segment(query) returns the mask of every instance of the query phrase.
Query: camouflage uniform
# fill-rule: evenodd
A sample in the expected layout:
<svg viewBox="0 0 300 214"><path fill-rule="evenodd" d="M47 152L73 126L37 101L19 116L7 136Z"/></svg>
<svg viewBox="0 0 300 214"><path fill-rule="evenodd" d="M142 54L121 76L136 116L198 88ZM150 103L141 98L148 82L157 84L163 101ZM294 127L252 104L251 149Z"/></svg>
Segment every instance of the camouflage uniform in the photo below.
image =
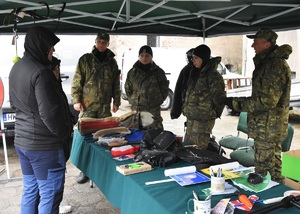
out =
<svg viewBox="0 0 300 214"><path fill-rule="evenodd" d="M190 78L186 94L185 99L183 110L183 114L187 117L187 127L185 137L185 143L190 144L195 144L201 149L206 149L209 141L210 135L215 123L215 119L221 116L224 106L223 100L224 100L226 96L224 80L220 73L217 71L217 67L221 60L221 57L216 57L209 60L205 66L199 71L197 68L197 72L200 72L198 78Z"/></svg>
<svg viewBox="0 0 300 214"><path fill-rule="evenodd" d="M119 72L116 60L114 58L114 53L110 50L106 48L106 57L101 64L99 60L96 56L98 50L94 47L91 53L84 54L79 60L73 80L71 90L73 103L80 103L83 105L84 111L80 111L79 118L83 117L102 118L111 116L111 98L113 98L113 104L120 107L120 81Z"/></svg>
<svg viewBox="0 0 300 214"><path fill-rule="evenodd" d="M158 66L153 62L152 62L150 69L147 71L141 70L138 65L140 64L138 60L133 66L133 67L128 73L125 85L126 94L127 94L129 102L131 105L132 110L147 111L151 113L154 117L154 122L152 126L155 127L163 128L160 106L164 101L168 95L169 82L166 77L165 72Z"/></svg>
<svg viewBox="0 0 300 214"><path fill-rule="evenodd" d="M273 180L280 182L284 179L281 175L281 143L287 135L288 131L289 104L290 102L291 76L291 72L286 60L292 51L291 45L283 45L279 47L277 45L273 45L272 47L258 54L253 58L255 66L252 79L252 93L251 97L247 97L233 98L233 109L239 111L244 111L248 112L248 125L249 137L255 139L255 168L256 172L264 176L269 171Z"/></svg>

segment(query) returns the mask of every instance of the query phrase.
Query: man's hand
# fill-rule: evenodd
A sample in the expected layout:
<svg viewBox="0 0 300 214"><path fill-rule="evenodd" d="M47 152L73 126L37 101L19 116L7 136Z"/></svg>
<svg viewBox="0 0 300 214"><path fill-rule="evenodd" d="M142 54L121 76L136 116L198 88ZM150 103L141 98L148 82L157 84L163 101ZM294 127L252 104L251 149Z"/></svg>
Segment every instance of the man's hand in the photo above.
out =
<svg viewBox="0 0 300 214"><path fill-rule="evenodd" d="M75 105L73 106L76 111L82 111L83 109L83 105L82 107L81 103L75 103L77 104L73 104Z"/></svg>
<svg viewBox="0 0 300 214"><path fill-rule="evenodd" d="M112 112L114 113L118 111L119 107L120 106L113 105Z"/></svg>
<svg viewBox="0 0 300 214"><path fill-rule="evenodd" d="M227 97L224 102L224 103L229 109L233 109L233 97Z"/></svg>

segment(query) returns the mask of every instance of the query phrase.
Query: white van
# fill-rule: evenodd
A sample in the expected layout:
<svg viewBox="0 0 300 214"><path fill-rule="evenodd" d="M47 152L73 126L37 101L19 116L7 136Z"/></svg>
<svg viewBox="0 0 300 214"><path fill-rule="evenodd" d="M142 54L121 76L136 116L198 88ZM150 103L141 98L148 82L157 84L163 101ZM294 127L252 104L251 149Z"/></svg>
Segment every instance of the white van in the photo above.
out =
<svg viewBox="0 0 300 214"><path fill-rule="evenodd" d="M165 71L167 78L170 82L169 87L169 92L168 96L164 102L161 106L161 110L168 110L172 105L173 95L178 77L183 67L187 64L187 60L186 53L190 48L185 49L181 48L166 48L152 47L153 53L153 61L160 67ZM127 76L128 71L131 69L134 64L138 59L139 48L130 48L122 54L122 62L120 66L121 68L121 84L122 98L127 100L127 96L124 87ZM218 70L222 75L228 73L229 71L222 62L218 65Z"/></svg>

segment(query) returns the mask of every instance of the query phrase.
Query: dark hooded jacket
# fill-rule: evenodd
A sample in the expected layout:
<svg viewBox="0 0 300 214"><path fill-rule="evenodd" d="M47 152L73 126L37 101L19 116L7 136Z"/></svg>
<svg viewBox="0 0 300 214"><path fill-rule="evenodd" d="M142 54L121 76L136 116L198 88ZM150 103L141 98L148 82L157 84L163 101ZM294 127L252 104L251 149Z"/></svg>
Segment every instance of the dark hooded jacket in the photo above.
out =
<svg viewBox="0 0 300 214"><path fill-rule="evenodd" d="M253 58L255 67L252 79L252 95L249 97L241 97L233 99L233 107L235 111L244 111L248 112L248 125L249 137L256 139L262 139L268 141L275 141L280 142L286 137L288 130L289 105L290 101L291 79L291 71L286 61L292 52L292 47L288 45L279 46L275 45L274 46L258 54Z"/></svg>
<svg viewBox="0 0 300 214"><path fill-rule="evenodd" d="M173 99L172 108L171 106L170 115L171 119L175 119L179 118L182 112L183 105L185 97L185 92L186 94L188 80L193 67L193 63L189 63L182 69L177 80L174 92Z"/></svg>
<svg viewBox="0 0 300 214"><path fill-rule="evenodd" d="M28 150L50 150L63 148L66 141L70 138L73 126L68 109L68 104L65 99L63 92L55 76L50 68L52 63L48 60L48 55L50 48L60 41L52 32L45 28L37 26L32 28L27 32L24 45L25 49L23 58L12 67L9 78L9 91L11 106L16 110L15 137L15 146Z"/></svg>

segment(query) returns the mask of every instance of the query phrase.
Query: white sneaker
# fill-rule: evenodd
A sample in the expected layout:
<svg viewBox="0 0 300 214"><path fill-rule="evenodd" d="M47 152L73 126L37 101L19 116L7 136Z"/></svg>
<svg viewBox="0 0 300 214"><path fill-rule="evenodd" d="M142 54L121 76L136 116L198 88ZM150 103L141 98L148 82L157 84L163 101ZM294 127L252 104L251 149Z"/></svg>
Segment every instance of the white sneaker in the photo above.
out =
<svg viewBox="0 0 300 214"><path fill-rule="evenodd" d="M59 214L66 214L72 212L72 207L69 205L65 205L67 206L60 206L59 209Z"/></svg>

